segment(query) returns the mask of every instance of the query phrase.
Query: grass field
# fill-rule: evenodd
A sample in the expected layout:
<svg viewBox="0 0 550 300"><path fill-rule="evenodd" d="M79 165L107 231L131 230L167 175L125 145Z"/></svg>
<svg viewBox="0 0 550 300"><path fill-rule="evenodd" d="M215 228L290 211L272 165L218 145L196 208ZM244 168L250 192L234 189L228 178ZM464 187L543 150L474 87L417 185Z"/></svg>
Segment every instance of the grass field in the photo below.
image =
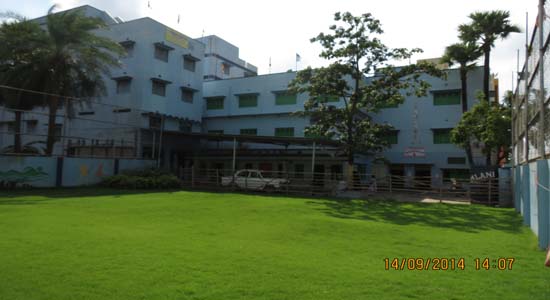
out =
<svg viewBox="0 0 550 300"><path fill-rule="evenodd" d="M535 237L512 209L499 209L473 205L421 204L373 201L349 201L193 192L130 192L90 189L22 191L0 193L0 299L322 299L550 299L550 271L543 267L544 252L537 250ZM465 270L433 271L385 270L384 259L393 257L448 258L465 258ZM512 270L474 270L475 257L484 258L515 257Z"/></svg>

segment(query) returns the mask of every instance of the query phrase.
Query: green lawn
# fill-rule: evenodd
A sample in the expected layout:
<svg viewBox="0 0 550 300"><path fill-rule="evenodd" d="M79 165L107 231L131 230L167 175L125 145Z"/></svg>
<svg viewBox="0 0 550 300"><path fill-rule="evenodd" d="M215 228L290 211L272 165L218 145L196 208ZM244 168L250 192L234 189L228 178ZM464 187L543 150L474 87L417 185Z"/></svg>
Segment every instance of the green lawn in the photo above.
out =
<svg viewBox="0 0 550 300"><path fill-rule="evenodd" d="M0 193L0 299L321 299L550 299L550 270L543 266L544 252L536 249L536 238L512 209L498 209L475 205L409 204L384 201L348 201L192 192L129 192L93 189L4 192ZM465 257L466 270L429 271L385 270L384 259L393 257L450 258ZM474 270L475 257L485 258L514 257L513 270Z"/></svg>

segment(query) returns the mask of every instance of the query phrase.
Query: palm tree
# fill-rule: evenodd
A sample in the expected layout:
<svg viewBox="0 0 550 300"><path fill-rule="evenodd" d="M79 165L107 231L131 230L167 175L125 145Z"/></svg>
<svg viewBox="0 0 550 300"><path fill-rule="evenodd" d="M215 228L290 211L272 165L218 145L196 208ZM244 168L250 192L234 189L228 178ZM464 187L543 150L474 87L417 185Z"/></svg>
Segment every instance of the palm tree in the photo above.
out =
<svg viewBox="0 0 550 300"><path fill-rule="evenodd" d="M17 88L34 89L37 82L31 82L27 75L33 73L36 69L39 59L43 53L43 45L47 42L47 37L36 22L29 21L18 15L9 12L0 14L0 18L12 20L8 23L5 19L0 26L0 44L3 45L0 49L0 84ZM15 115L14 138L13 150L16 154L22 152L21 139L22 110L30 110L36 106L44 104L43 98L20 90L2 88L0 91L0 105L13 110Z"/></svg>
<svg viewBox="0 0 550 300"><path fill-rule="evenodd" d="M489 99L489 87L490 65L490 54L491 50L494 46L495 41L499 38L504 39L511 33L517 32L521 31L519 27L511 24L509 19L510 15L509 11L494 10L496 11L480 12L475 12L469 15L471 22L468 24L463 24L459 26L459 34L461 40L467 42L476 43L484 53L484 68L483 91L487 99Z"/></svg>
<svg viewBox="0 0 550 300"><path fill-rule="evenodd" d="M467 82L467 77L468 71L475 67L475 62L482 54L478 47L471 43L456 43L447 47L441 61L450 65L459 64L459 68L461 84L461 92L462 112L465 113L468 109ZM473 167L473 157L470 143L469 141L465 143L465 148L469 165Z"/></svg>
<svg viewBox="0 0 550 300"><path fill-rule="evenodd" d="M86 98L100 95L106 90L102 76L108 74L111 67L119 66L118 57L123 54L123 48L116 42L108 38L97 35L92 31L105 28L105 24L101 19L86 17L78 10L58 13L51 13L56 6L52 6L48 12L45 30L48 37L48 43L44 45L46 50L39 67L40 71L35 73L34 79L41 81L41 90L50 94ZM48 136L46 146L46 154L51 156L55 140L55 123L57 110L60 106L60 99L56 96L49 96L48 101L49 114L48 127Z"/></svg>
<svg viewBox="0 0 550 300"><path fill-rule="evenodd" d="M475 62L482 54L478 47L477 47L472 43L456 43L446 47L445 52L442 58L442 62L447 63L452 66L455 63L459 65L460 78L461 82L461 93L462 109L463 113L468 110L467 95L467 73L476 66Z"/></svg>

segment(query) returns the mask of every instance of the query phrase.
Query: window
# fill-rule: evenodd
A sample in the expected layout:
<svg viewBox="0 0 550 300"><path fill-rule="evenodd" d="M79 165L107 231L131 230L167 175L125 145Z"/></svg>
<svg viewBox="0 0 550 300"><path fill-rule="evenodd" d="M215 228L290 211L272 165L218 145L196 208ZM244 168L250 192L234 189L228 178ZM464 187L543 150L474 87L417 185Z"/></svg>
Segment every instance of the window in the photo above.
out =
<svg viewBox="0 0 550 300"><path fill-rule="evenodd" d="M240 134L243 135L252 135L256 136L257 134L257 129L255 128L248 128L246 129L240 129Z"/></svg>
<svg viewBox="0 0 550 300"><path fill-rule="evenodd" d="M9 133L15 133L15 121L5 121L0 123L0 127L1 125L5 125L6 129L5 130ZM45 125L47 125L46 123Z"/></svg>
<svg viewBox="0 0 550 300"><path fill-rule="evenodd" d="M192 126L188 121L180 120L179 123L179 131L186 133L191 133L192 131Z"/></svg>
<svg viewBox="0 0 550 300"><path fill-rule="evenodd" d="M275 102L276 105L292 105L297 103L297 99L296 94L286 93L288 92L284 92L282 93L276 93L276 97Z"/></svg>
<svg viewBox="0 0 550 300"><path fill-rule="evenodd" d="M82 111L84 112L80 112L77 114L81 116L86 115L93 115L96 113L93 111Z"/></svg>
<svg viewBox="0 0 550 300"><path fill-rule="evenodd" d="M197 61L198 59L195 58L189 55L184 55L183 58L183 69L191 72L195 72Z"/></svg>
<svg viewBox="0 0 550 300"><path fill-rule="evenodd" d="M239 108L246 107L257 107L257 95L255 94L248 94L246 95L240 95L238 96L239 100Z"/></svg>
<svg viewBox="0 0 550 300"><path fill-rule="evenodd" d="M242 172L238 172L236 176L239 177L248 177L249 173L248 171L240 171Z"/></svg>
<svg viewBox="0 0 550 300"><path fill-rule="evenodd" d="M125 52L126 53L122 56L125 58L128 58L133 57L134 47L135 42L130 40L129 40L118 43L124 48Z"/></svg>
<svg viewBox="0 0 550 300"><path fill-rule="evenodd" d="M142 157L145 158L154 158L152 157L153 151L152 153L153 148L150 146L143 146L142 149Z"/></svg>
<svg viewBox="0 0 550 300"><path fill-rule="evenodd" d="M131 79L129 78L123 78L125 79L120 79L116 80L117 87L116 88L116 93L119 94L125 94L130 93Z"/></svg>
<svg viewBox="0 0 550 300"><path fill-rule="evenodd" d="M297 178L304 178L304 165L302 164L295 164L294 167L294 177Z"/></svg>
<svg viewBox="0 0 550 300"><path fill-rule="evenodd" d="M149 128L154 129L159 129L161 126L161 120L160 116L149 116Z"/></svg>
<svg viewBox="0 0 550 300"><path fill-rule="evenodd" d="M193 103L194 93L195 91L191 89L186 88L182 88L181 91L181 99L183 102L192 103Z"/></svg>
<svg viewBox="0 0 550 300"><path fill-rule="evenodd" d="M437 91L433 92L433 101L434 105L438 106L441 105L457 105L461 104L461 91L459 90L452 90L450 91Z"/></svg>
<svg viewBox="0 0 550 300"><path fill-rule="evenodd" d="M223 134L224 132L224 130L208 130L208 133L211 134Z"/></svg>
<svg viewBox="0 0 550 300"><path fill-rule="evenodd" d="M62 130L63 126L62 124L55 124L54 135L54 139L57 143L58 142L60 141L63 134Z"/></svg>
<svg viewBox="0 0 550 300"><path fill-rule="evenodd" d="M466 158L464 157L448 157L447 159L447 163L450 164L458 164L462 165L466 163Z"/></svg>
<svg viewBox="0 0 550 300"><path fill-rule="evenodd" d="M166 62L168 62L169 50L168 48L160 46L157 44L155 47L154 53L154 57L159 60Z"/></svg>
<svg viewBox="0 0 550 300"><path fill-rule="evenodd" d="M448 128L449 129L433 129L433 143L436 144L451 144L450 133L452 129Z"/></svg>
<svg viewBox="0 0 550 300"><path fill-rule="evenodd" d="M278 137L293 137L294 135L294 128L292 127L287 127L283 128L275 128L275 136Z"/></svg>
<svg viewBox="0 0 550 300"><path fill-rule="evenodd" d="M221 65L221 70L224 75L230 75L230 67L231 67L228 63L222 62Z"/></svg>
<svg viewBox="0 0 550 300"><path fill-rule="evenodd" d="M337 102L339 101L339 97L337 96L322 96L321 98L320 96L319 102L324 103L333 102Z"/></svg>
<svg viewBox="0 0 550 300"><path fill-rule="evenodd" d="M126 113L131 112L131 109L129 108L120 108L118 109L113 109L113 113Z"/></svg>
<svg viewBox="0 0 550 300"><path fill-rule="evenodd" d="M397 130L393 130L383 137L383 138L387 143L391 145L398 144L398 135L399 131Z"/></svg>
<svg viewBox="0 0 550 300"><path fill-rule="evenodd" d="M161 81L155 80L153 80L152 83L152 94L162 96L164 97L166 94L166 83Z"/></svg>
<svg viewBox="0 0 550 300"><path fill-rule="evenodd" d="M223 109L224 107L224 97L208 97L210 98L205 98L206 100L206 104L207 110Z"/></svg>
<svg viewBox="0 0 550 300"><path fill-rule="evenodd" d="M31 133L35 131L37 126L38 122L37 120L27 120L26 122L27 128L26 126L27 133Z"/></svg>

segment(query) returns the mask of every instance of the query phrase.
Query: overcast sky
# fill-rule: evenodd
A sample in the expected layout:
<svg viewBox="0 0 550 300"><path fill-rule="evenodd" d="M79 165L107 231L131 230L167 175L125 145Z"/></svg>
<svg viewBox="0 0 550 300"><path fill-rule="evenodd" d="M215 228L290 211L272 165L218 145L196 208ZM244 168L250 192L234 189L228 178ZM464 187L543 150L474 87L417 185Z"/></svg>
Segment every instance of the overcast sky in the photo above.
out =
<svg viewBox="0 0 550 300"><path fill-rule="evenodd" d="M310 43L309 39L321 32L328 32L328 28L333 22L333 14L337 11L349 11L356 15L368 12L381 21L384 31L383 40L390 47L422 48L424 52L413 57L413 61L424 58L440 57L446 46L458 41L457 28L459 24L468 22L468 15L472 12L498 9L511 11L511 21L522 28L523 34L513 34L506 40L497 42L491 56L492 73L497 73L500 80L500 96L504 91L512 88L512 77L517 65L517 50L520 49L520 65L523 65L525 44L526 12L529 13L529 33L534 26L537 10L537 0L419 0L415 1L405 0L336 0L301 1L297 0L260 1L256 0L226 0L192 1L146 0L135 1L111 0L58 0L54 1L42 0L1 0L0 10L12 10L30 18L44 15L49 7L55 3L60 4L61 9L67 9L85 4L91 5L126 20L149 16L189 36L196 38L205 35L215 34L239 47L241 58L257 66L260 74L269 73L269 57L272 62L271 73L283 72L289 69L295 69L295 54L299 53L302 58L297 68L322 66L327 63L318 56L320 49L319 45ZM181 20L178 25L178 14Z"/></svg>

